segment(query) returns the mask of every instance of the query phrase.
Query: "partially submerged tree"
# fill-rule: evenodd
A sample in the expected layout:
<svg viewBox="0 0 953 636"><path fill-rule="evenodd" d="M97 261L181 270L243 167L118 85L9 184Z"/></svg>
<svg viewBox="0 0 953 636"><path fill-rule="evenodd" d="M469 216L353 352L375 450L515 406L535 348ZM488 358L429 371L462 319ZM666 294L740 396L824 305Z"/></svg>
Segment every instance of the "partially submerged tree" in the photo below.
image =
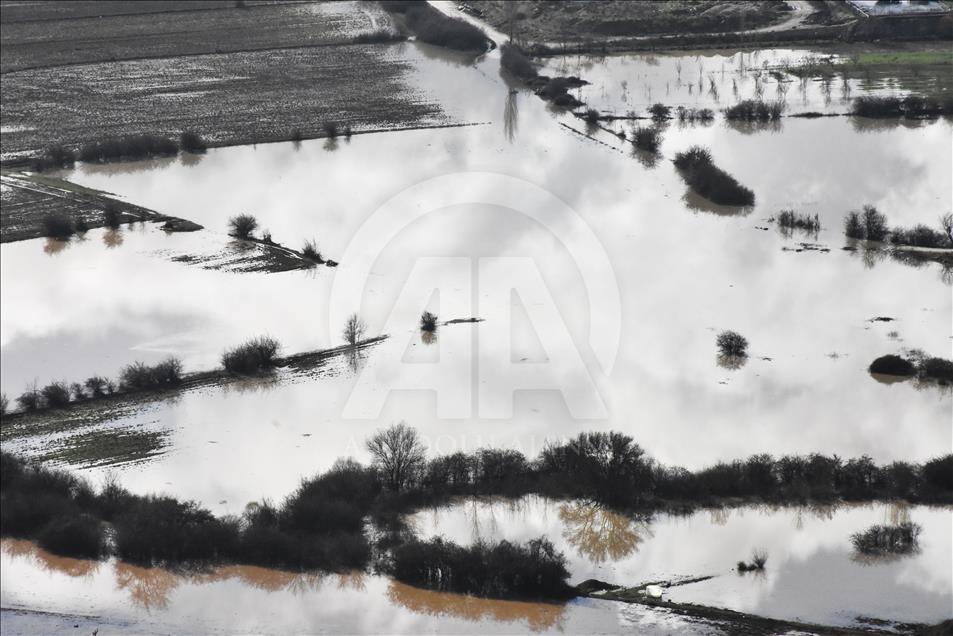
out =
<svg viewBox="0 0 953 636"><path fill-rule="evenodd" d="M940 222L942 230L947 237L952 247L953 245L953 213L947 213L940 218Z"/></svg>
<svg viewBox="0 0 953 636"><path fill-rule="evenodd" d="M747 355L748 340L740 334L736 332L728 330L718 334L716 341L720 354L724 356L729 356L742 357Z"/></svg>
<svg viewBox="0 0 953 636"><path fill-rule="evenodd" d="M372 456L374 464L380 472L386 486L392 490L399 491L412 484L424 466L426 456L424 447L416 431L402 422L378 432L365 443Z"/></svg>
<svg viewBox="0 0 953 636"><path fill-rule="evenodd" d="M428 332L434 332L437 328L438 316L428 311L424 311L421 316L420 323L421 330Z"/></svg>
<svg viewBox="0 0 953 636"><path fill-rule="evenodd" d="M357 313L352 313L347 320L343 332L343 336L345 340L349 345L354 346L358 344L363 338L366 331L366 325L360 318Z"/></svg>

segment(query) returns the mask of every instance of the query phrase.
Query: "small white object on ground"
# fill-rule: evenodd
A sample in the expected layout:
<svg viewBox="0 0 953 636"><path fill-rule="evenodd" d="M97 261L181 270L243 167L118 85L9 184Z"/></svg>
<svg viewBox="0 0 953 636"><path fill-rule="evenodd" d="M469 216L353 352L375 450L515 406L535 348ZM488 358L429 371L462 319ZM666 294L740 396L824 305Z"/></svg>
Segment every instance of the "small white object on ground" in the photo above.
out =
<svg viewBox="0 0 953 636"><path fill-rule="evenodd" d="M662 594L662 590L660 586L656 585L646 585L645 591L648 596L652 598L661 598Z"/></svg>

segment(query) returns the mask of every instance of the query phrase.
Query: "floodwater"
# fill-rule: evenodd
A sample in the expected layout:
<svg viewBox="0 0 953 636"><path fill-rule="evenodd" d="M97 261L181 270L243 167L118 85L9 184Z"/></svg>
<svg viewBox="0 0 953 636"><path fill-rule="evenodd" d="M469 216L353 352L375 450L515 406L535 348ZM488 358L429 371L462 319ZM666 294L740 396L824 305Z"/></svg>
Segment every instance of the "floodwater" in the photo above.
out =
<svg viewBox="0 0 953 636"><path fill-rule="evenodd" d="M137 429L163 437L154 458L110 467L130 490L192 498L220 513L239 513L249 501L279 500L307 477L346 455L368 460L363 441L378 428L403 419L418 429L433 455L490 446L517 448L533 458L547 441L594 429L624 431L661 462L695 468L757 452L868 454L878 461L922 461L951 450L953 394L914 382L882 383L866 372L874 357L914 349L949 358L953 325L951 274L935 263L915 267L845 241L841 229L846 211L875 204L893 225L934 224L953 199L950 121L862 122L846 118L788 119L769 127L668 124L659 158L643 157L616 136L559 113L499 76L495 54L474 62L412 43L394 45L416 66L418 87L468 126L218 149L198 158L79 167L63 176L152 209L196 221L208 229L195 235L166 235L151 224L111 233L98 229L67 245L28 241L0 247L2 387L15 396L28 384L115 374L123 364L178 354L190 372L215 367L224 348L265 332L280 339L287 353L337 346L346 315L358 310L372 335L391 335L355 358L337 357L307 372L280 370L273 378L190 391L80 431ZM213 581L179 580L162 615L144 614L110 562L78 578L4 550L2 604L57 611L113 613L140 626L186 625L198 616L221 631L296 631L320 624L330 631L480 631L563 630L675 629L630 607L579 601L550 618L551 609L503 610L471 600L448 602L368 576L363 590L325 585L318 593L269 592L234 575ZM829 521L807 520L795 535L793 512L731 514L725 527L705 522L705 515L652 521L655 566L629 554L607 573L640 580L657 571L675 575L720 572L718 579L671 591L742 609L782 615L791 594L803 596L803 614L841 623L854 619L805 591L814 571L834 581L858 581L866 571L900 595L921 620L948 617L948 579L921 564L926 556L949 557L949 513L916 508L911 515L926 527L924 557L862 571L845 556L847 536L883 513L877 508L837 511ZM242 212L253 213L279 243L298 248L311 237L341 267L273 273L207 269L176 257L228 250L227 218ZM643 110L654 101L691 104L685 87L678 100L660 99L678 61L689 75L698 56L628 56L572 70L577 58L553 62L594 81L579 93L602 108ZM710 147L716 162L756 192L750 209L715 207L689 192L669 160L695 143ZM774 566L762 581L726 573L755 540L768 545ZM741 366L717 359L714 336L724 328L739 331L751 341L751 354ZM782 234L770 219L784 207L820 216L818 235ZM527 504L524 527L539 523L560 537L558 504ZM71 435L5 440L4 449L39 456ZM433 338L415 328L425 307L444 319L480 317L484 322L441 326ZM826 110L823 88L810 79L804 110ZM727 62L723 81L753 85L748 73ZM621 75L614 63L636 70L625 102L620 98ZM97 482L107 469L79 459L74 465ZM720 529L730 528L736 550L721 549ZM878 596L858 587L856 610ZM925 571L936 585L917 588ZM589 568L573 555L574 574ZM222 602L238 613L223 618Z"/></svg>
<svg viewBox="0 0 953 636"><path fill-rule="evenodd" d="M441 535L462 545L480 541L526 541L545 535L567 556L573 584L592 578L628 587L655 581L675 581L710 575L712 579L667 588L663 597L679 602L702 603L770 617L835 625L853 625L861 617L903 622L939 622L949 617L953 586L950 566L953 561L953 513L950 509L882 504L853 506L765 507L701 510L685 515L660 514L646 520L624 516L588 502L557 502L533 496L517 500L467 500L449 507L419 512L410 518L412 526L423 539ZM919 553L893 560L860 559L853 554L849 536L874 524L896 523L909 520L922 526ZM749 561L754 550L762 550L769 555L765 572L740 574L734 568L739 560Z"/></svg>
<svg viewBox="0 0 953 636"><path fill-rule="evenodd" d="M61 622L64 629L80 622L103 633L249 633L272 634L297 633L559 633L626 633L637 627L657 632L711 633L711 629L666 612L596 600L579 599L563 604L491 600L417 589L383 577L356 572L341 574L300 574L247 566L230 566L197 573L178 573L158 568L145 568L115 561L101 562L60 557L50 554L25 541L3 540L0 555L0 600L4 633L50 633ZM64 619L48 615L17 615L13 611L21 608L67 615Z"/></svg>

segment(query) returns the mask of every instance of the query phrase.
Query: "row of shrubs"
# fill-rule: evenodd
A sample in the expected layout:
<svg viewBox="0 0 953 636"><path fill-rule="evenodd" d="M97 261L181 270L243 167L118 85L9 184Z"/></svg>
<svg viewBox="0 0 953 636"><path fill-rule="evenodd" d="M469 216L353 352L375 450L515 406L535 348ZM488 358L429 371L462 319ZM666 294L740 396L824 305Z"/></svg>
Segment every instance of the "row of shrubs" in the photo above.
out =
<svg viewBox="0 0 953 636"><path fill-rule="evenodd" d="M484 51L490 42L482 30L466 21L455 19L447 16L423 0L390 0L380 4L387 11L403 15L407 26L416 36L418 40L426 43L464 51Z"/></svg>
<svg viewBox="0 0 953 636"><path fill-rule="evenodd" d="M861 211L850 211L844 219L845 235L850 238L877 241L889 241L896 245L936 248L953 248L953 214L944 214L940 220L940 230L936 230L920 223L912 228L890 228L886 216L871 205L864 205Z"/></svg>
<svg viewBox="0 0 953 636"><path fill-rule="evenodd" d="M171 356L154 365L147 365L141 362L136 362L121 368L118 384L101 376L91 376L82 383L76 382L54 381L40 388L34 384L16 399L18 407L25 412L44 408L61 408L71 403L102 397L121 391L168 388L180 384L182 380L182 363L178 358ZM6 399L4 395L2 412L6 411Z"/></svg>
<svg viewBox="0 0 953 636"><path fill-rule="evenodd" d="M712 503L724 498L750 497L778 503L836 499L865 500L896 498L912 501L953 501L953 453L920 465L898 462L878 467L868 456L848 460L821 455L773 457L759 454L744 460L725 462L694 472L663 466L646 457L644 450L629 436L616 432L583 433L567 441L547 446L534 461L515 450L482 449L472 453L460 452L428 460L414 429L400 424L375 435L367 445L378 467L393 467L381 473L386 490L398 493L405 503L425 504L455 495L501 495L518 496L532 492L558 497L584 498L620 508L666 505L674 501ZM395 453L391 449L400 449L399 461L394 461Z"/></svg>
<svg viewBox="0 0 953 636"><path fill-rule="evenodd" d="M739 183L735 178L715 165L708 149L698 146L694 146L688 150L677 153L674 162L676 167L690 187L700 195L719 205L749 206L754 204L755 197L752 191Z"/></svg>
<svg viewBox="0 0 953 636"><path fill-rule="evenodd" d="M889 118L908 117L912 118L931 117L942 115L953 115L953 97L938 98L915 95L909 95L903 98L891 96L863 96L855 98L852 103L851 114L857 116L875 118Z"/></svg>
<svg viewBox="0 0 953 636"><path fill-rule="evenodd" d="M83 145L76 151L61 145L50 147L39 157L33 160L32 167L34 171L42 171L47 169L72 167L77 160L90 163L96 162L100 163L119 160L131 160L176 155L180 150L195 154L205 152L207 145L200 135L192 131L182 132L178 141L163 136L147 134L130 135L91 142Z"/></svg>
<svg viewBox="0 0 953 636"><path fill-rule="evenodd" d="M725 110L725 119L733 121L755 121L760 122L775 121L780 119L784 109L784 102L765 102L761 100L748 100L743 100Z"/></svg>
<svg viewBox="0 0 953 636"><path fill-rule="evenodd" d="M55 381L41 388L34 386L18 397L16 401L21 410L28 411L44 408L60 408L69 404L120 392L171 388L180 384L183 378L183 364L179 358L171 356L153 366L138 361L123 367L120 372L118 383L99 376L89 377L84 384ZM281 344L274 338L261 335L224 352L221 359L223 368L228 372L246 375L253 375L273 368L277 362ZM3 413L7 410L4 396Z"/></svg>
<svg viewBox="0 0 953 636"><path fill-rule="evenodd" d="M870 373L874 373L907 377L916 376L924 381L933 381L944 385L953 384L953 361L937 357L927 357L918 351L914 351L907 357L891 354L879 357L872 362L868 369Z"/></svg>
<svg viewBox="0 0 953 636"><path fill-rule="evenodd" d="M694 472L655 464L632 439L622 433L587 433L547 447L534 462L515 450L486 449L428 459L415 430L402 424L380 431L366 444L375 462L368 468L350 460L337 462L330 471L306 481L278 506L267 502L248 505L241 517L217 517L193 503L166 497L132 495L111 481L98 491L69 473L28 464L8 453L0 453L0 533L37 540L44 548L63 554L94 557L106 554L106 524L112 525L115 553L122 559L148 565L222 561L290 568L342 569L367 566L372 551L363 530L368 517L381 526L396 515L458 495L482 494L520 496L532 492L563 498L583 498L620 508L669 506L678 503L717 503L727 498L757 498L773 501L896 499L945 502L953 501L953 454L920 465L898 462L878 467L868 456L849 460L821 455L775 457L758 455ZM565 591L565 561L546 541L461 548L440 540L425 542L398 540L391 565L394 575L410 583L459 592L504 596L527 594L557 596Z"/></svg>
<svg viewBox="0 0 953 636"><path fill-rule="evenodd" d="M82 217L74 221L64 214L60 213L53 213L44 217L42 221L42 230L45 237L61 240L66 240L75 234L83 234L90 229L89 223ZM112 203L107 203L102 210L103 224L110 229L118 229L122 220L122 215L118 208Z"/></svg>

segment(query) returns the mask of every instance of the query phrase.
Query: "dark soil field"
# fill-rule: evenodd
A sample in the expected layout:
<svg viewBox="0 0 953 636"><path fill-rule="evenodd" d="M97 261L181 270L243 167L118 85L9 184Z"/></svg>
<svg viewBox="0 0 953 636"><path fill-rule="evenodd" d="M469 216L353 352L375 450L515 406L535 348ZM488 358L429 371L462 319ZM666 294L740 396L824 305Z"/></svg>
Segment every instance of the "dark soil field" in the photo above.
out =
<svg viewBox="0 0 953 636"><path fill-rule="evenodd" d="M470 7L480 12L489 23L504 32L508 32L510 17L515 16L516 22L515 33L518 37L536 42L570 41L621 36L638 36L676 32L693 33L744 30L763 27L783 20L789 12L784 2L771 1L751 2L732 0L685 0L632 2L621 0L595 3L577 0L556 3L527 0L479 0L469 3Z"/></svg>
<svg viewBox="0 0 953 636"><path fill-rule="evenodd" d="M82 220L91 228L105 226L103 211L107 204L113 205L120 213L120 222L167 220L167 217L150 210L108 197L105 193L88 189L66 181L48 177L13 173L0 176L0 242L37 238L43 235L42 222L45 217L52 214L64 215L73 223Z"/></svg>
<svg viewBox="0 0 953 636"><path fill-rule="evenodd" d="M316 2L246 3L244 8L237 7L235 2L120 2L3 2L0 38L4 51L0 72L73 64L143 58L349 43L355 36L393 26L388 17L375 3L335 2Z"/></svg>
<svg viewBox="0 0 953 636"><path fill-rule="evenodd" d="M414 68L408 45L399 43L354 44L357 38L394 31L394 23L377 3L341 2L3 2L0 23L3 125L0 131L0 159L5 163L26 159L53 145L77 146L104 138L145 133L177 138L183 130L195 130L213 146L274 141L323 136L323 123L331 121L349 125L354 132L450 123L434 102L411 87L407 76Z"/></svg>
<svg viewBox="0 0 953 636"><path fill-rule="evenodd" d="M402 56L404 43L299 48L77 65L4 73L2 152L2 161L27 157L55 144L74 146L108 137L147 132L175 138L184 130L195 130L212 145L226 145L291 139L296 128L304 138L320 136L323 122L333 120L357 130L405 127L424 124L448 123L437 105L412 91L402 78L412 67Z"/></svg>

